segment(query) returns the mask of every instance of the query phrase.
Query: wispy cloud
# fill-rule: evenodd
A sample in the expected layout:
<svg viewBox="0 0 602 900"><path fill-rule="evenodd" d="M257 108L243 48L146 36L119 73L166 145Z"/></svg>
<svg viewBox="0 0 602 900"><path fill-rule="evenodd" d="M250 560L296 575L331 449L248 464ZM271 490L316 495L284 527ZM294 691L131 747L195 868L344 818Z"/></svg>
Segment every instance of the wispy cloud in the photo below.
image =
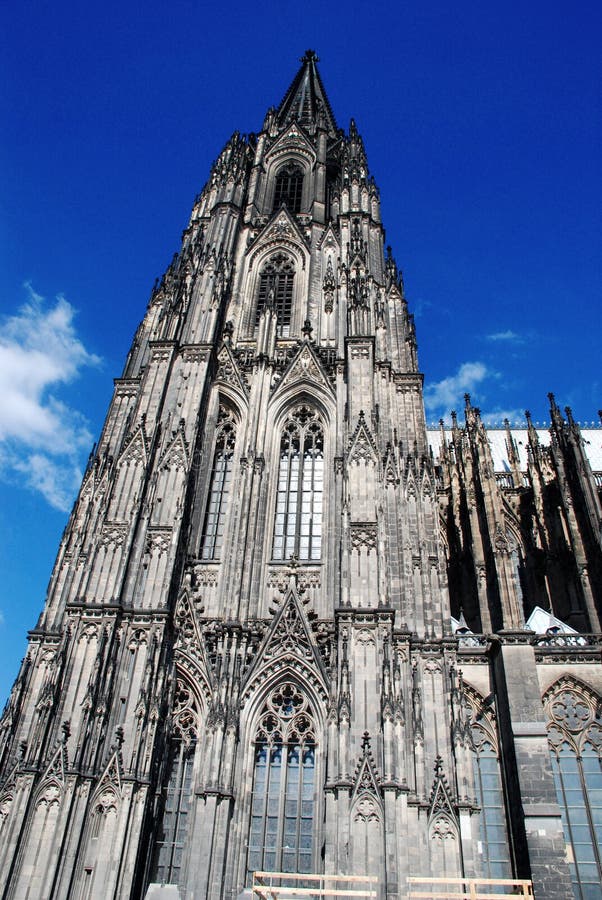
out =
<svg viewBox="0 0 602 900"><path fill-rule="evenodd" d="M486 340L493 342L501 342L519 344L525 342L525 337L512 330L508 329L503 331L496 332L486 335Z"/></svg>
<svg viewBox="0 0 602 900"><path fill-rule="evenodd" d="M481 415L483 423L488 426L501 426L506 418L512 426L517 426L522 428L526 427L526 422L523 410L517 408L511 409L503 409L495 410Z"/></svg>
<svg viewBox="0 0 602 900"><path fill-rule="evenodd" d="M42 297L26 284L28 300L17 312L0 324L0 476L7 478L21 477L30 488L40 492L54 508L68 510L81 476L78 462L83 449L91 444L91 436L85 418L55 395L57 389L76 380L84 367L97 365L101 360L86 349L77 334L74 325L75 310L64 297L58 295L53 306L47 306Z"/></svg>
<svg viewBox="0 0 602 900"><path fill-rule="evenodd" d="M438 382L426 386L424 396L426 409L431 413L442 412L447 413L451 408L456 408L463 403L463 395L466 393L475 394L479 386L486 378L495 377L496 373L491 370L482 362L476 361L463 363L455 374L447 377Z"/></svg>

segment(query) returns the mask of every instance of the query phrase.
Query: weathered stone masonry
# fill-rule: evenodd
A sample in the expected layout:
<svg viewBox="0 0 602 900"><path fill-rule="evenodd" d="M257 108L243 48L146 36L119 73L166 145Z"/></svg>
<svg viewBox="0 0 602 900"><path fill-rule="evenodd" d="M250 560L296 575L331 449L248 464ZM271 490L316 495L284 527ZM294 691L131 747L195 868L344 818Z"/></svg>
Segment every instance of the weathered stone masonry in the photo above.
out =
<svg viewBox="0 0 602 900"><path fill-rule="evenodd" d="M181 898L235 898L248 889L253 869L377 875L382 900L406 897L408 875L532 878L537 898L595 897L600 884L602 640L601 431L584 432L551 396L551 431L505 429L502 468L491 447L501 447L467 397L464 425L427 431L413 320L408 310L401 274L385 241L378 193L355 122L339 130L310 50L279 107L269 109L259 134L231 136L195 203L179 252L151 294L62 540L45 604L0 724L0 892L12 900L143 898L152 883L177 884Z"/></svg>

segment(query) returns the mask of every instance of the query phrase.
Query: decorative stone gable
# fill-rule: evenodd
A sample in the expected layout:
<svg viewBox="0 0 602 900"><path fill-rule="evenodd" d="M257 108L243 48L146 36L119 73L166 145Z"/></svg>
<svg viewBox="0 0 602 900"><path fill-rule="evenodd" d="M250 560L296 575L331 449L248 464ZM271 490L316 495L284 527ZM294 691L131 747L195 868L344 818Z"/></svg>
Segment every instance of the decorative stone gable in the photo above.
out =
<svg viewBox="0 0 602 900"><path fill-rule="evenodd" d="M249 249L249 267L252 268L259 253L270 248L289 248L301 255L303 268L305 268L307 256L308 244L307 235L300 230L298 223L285 207L276 211L267 223L258 233L253 235Z"/></svg>
<svg viewBox="0 0 602 900"><path fill-rule="evenodd" d="M241 372L233 355L228 346L225 343L220 349L217 359L217 363L216 380L224 383L242 393L244 397L248 397L248 386L243 373Z"/></svg>
<svg viewBox="0 0 602 900"><path fill-rule="evenodd" d="M148 458L148 442L145 430L145 424L143 420L124 440L122 450L118 460L118 465L138 465L142 466L146 465Z"/></svg>
<svg viewBox="0 0 602 900"><path fill-rule="evenodd" d="M376 444L365 419L364 411L360 411L358 421L348 447L347 458L348 464L363 462L376 464L378 460Z"/></svg>
<svg viewBox="0 0 602 900"><path fill-rule="evenodd" d="M271 625L258 649L256 659L246 676L242 697L243 702L259 685L278 672L283 672L288 668L312 684L323 700L327 702L327 677L323 662L307 615L299 596L293 574L289 590L281 607L275 614Z"/></svg>
<svg viewBox="0 0 602 900"><path fill-rule="evenodd" d="M277 385L279 390L283 390L298 383L312 383L328 391L329 395L333 397L333 390L329 379L323 368L319 359L309 344L304 343L298 353L291 361Z"/></svg>
<svg viewBox="0 0 602 900"><path fill-rule="evenodd" d="M315 163L316 153L311 141L308 139L302 126L295 122L293 122L284 130L280 134L266 153L266 163L280 156L286 157L292 151L300 155L311 164Z"/></svg>
<svg viewBox="0 0 602 900"><path fill-rule="evenodd" d="M449 786L443 770L443 763L441 757L437 756L434 767L435 775L429 799L429 825L431 837L436 841L457 840L459 836L459 825L456 811Z"/></svg>
<svg viewBox="0 0 602 900"><path fill-rule="evenodd" d="M159 470L164 469L172 469L186 471L189 464L188 447L184 431L184 422L182 419L174 435L167 445L159 462Z"/></svg>

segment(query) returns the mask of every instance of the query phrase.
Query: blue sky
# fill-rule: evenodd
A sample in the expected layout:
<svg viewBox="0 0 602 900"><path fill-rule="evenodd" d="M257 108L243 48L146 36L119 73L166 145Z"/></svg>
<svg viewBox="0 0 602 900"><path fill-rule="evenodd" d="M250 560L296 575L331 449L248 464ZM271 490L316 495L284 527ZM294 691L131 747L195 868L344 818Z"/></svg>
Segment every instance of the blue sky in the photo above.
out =
<svg viewBox="0 0 602 900"><path fill-rule="evenodd" d="M387 238L404 273L407 297L415 314L429 419L448 413L468 389L491 421L530 408L536 420L545 421L549 389L583 421L593 421L602 403L599 327L601 286L602 8L598 2L414 3L280 3L106 2L102 4L9 0L4 4L0 59L0 164L3 175L0 202L0 570L0 704L9 690L25 648L25 631L36 623L61 533L86 459L101 426L112 389L153 284L177 249L195 194L203 187L210 165L233 130L259 131L267 107L280 101L306 48L317 49L324 83L340 127L353 115L365 141L370 167L380 188Z"/></svg>

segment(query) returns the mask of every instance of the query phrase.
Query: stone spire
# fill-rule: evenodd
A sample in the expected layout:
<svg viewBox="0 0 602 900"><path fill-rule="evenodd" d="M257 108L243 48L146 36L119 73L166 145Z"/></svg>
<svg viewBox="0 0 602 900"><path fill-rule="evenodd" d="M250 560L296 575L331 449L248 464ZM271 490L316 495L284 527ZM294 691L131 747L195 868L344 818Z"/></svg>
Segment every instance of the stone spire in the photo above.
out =
<svg viewBox="0 0 602 900"><path fill-rule="evenodd" d="M332 134L336 134L338 128L316 65L319 60L314 50L307 50L301 60L302 64L278 108L277 114L279 123L283 125L293 120L305 126L316 125L322 125Z"/></svg>

